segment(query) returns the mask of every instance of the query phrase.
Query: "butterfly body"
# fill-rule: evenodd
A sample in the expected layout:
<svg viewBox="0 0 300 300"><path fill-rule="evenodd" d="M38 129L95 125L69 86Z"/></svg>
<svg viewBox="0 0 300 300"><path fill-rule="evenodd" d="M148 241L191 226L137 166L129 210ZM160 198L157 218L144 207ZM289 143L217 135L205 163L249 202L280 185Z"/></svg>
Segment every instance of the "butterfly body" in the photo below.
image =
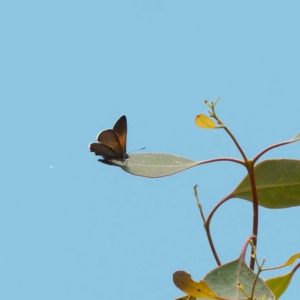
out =
<svg viewBox="0 0 300 300"><path fill-rule="evenodd" d="M109 129L101 131L98 136L97 139L99 143L91 143L89 146L90 151L95 153L95 155L100 155L104 158L98 161L108 164L112 164L112 161L118 161L125 162L129 157L126 151L127 129L127 120L125 114L119 118L119 119L114 125L113 129Z"/></svg>

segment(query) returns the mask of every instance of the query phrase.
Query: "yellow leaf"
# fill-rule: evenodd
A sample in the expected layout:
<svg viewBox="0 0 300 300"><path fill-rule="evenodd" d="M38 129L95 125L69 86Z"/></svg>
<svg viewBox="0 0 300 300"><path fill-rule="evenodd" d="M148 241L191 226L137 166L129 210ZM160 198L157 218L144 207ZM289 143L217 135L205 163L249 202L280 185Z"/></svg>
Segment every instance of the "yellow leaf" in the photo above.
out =
<svg viewBox="0 0 300 300"><path fill-rule="evenodd" d="M176 286L181 290L187 294L194 297L203 298L210 298L220 300L225 300L225 299L218 296L214 293L204 281L197 282L193 281L190 274L184 271L178 271L173 274L173 281Z"/></svg>
<svg viewBox="0 0 300 300"><path fill-rule="evenodd" d="M292 265L295 261L296 259L300 258L300 253L298 253L293 255L287 260L287 262L285 264L275 267L265 269L262 271L269 270L273 270L283 268L287 266L288 266Z"/></svg>
<svg viewBox="0 0 300 300"><path fill-rule="evenodd" d="M282 264L282 267L287 266L289 266L293 264L297 258L300 258L300 253L296 253L298 254L295 254L292 256L290 258L283 266Z"/></svg>
<svg viewBox="0 0 300 300"><path fill-rule="evenodd" d="M204 114L200 114L196 116L195 121L196 125L201 128L209 129L213 129L217 127L216 126L213 120L212 120L205 115Z"/></svg>
<svg viewBox="0 0 300 300"><path fill-rule="evenodd" d="M271 291L272 291L276 298L277 300L283 294L289 285L293 275L293 272L278 277L272 278L265 280L265 282Z"/></svg>

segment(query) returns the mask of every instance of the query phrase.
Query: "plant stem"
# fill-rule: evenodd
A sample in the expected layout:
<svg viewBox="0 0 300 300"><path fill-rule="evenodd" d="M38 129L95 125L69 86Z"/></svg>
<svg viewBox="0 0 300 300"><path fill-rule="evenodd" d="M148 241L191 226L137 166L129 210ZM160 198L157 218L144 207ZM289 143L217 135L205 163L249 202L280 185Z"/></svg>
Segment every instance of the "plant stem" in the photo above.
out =
<svg viewBox="0 0 300 300"><path fill-rule="evenodd" d="M217 209L224 203L230 199L231 199L231 195L228 195L217 204L211 212L208 217L204 225L209 243L210 246L213 254L218 265L219 267L221 264L221 262L219 258L213 242L210 232L210 223L213 216Z"/></svg>
<svg viewBox="0 0 300 300"><path fill-rule="evenodd" d="M245 164L248 160L244 152L239 144L236 139L230 131L226 126L223 127L224 129L229 135L232 139L235 144L240 152L245 162Z"/></svg>
<svg viewBox="0 0 300 300"><path fill-rule="evenodd" d="M296 271L300 266L300 261L293 269L291 273L292 274L294 274Z"/></svg>
<svg viewBox="0 0 300 300"><path fill-rule="evenodd" d="M253 243L256 249L257 248L257 244L258 226L258 218L259 214L258 203L258 199L256 186L254 170L254 162L252 161L248 161L246 165L250 182L251 188L252 197L253 209L253 230L252 228L253 242ZM251 254L252 254L250 262L250 267L253 271L255 264L255 260L253 256L254 252L252 248Z"/></svg>
<svg viewBox="0 0 300 300"><path fill-rule="evenodd" d="M252 161L248 160L244 152L235 138L230 131L226 126L223 126L224 130L228 133L239 150L244 159L245 165L247 169L251 187L252 198L253 208L253 222L252 235L254 236L253 241L253 242L256 248L257 246L258 224L258 199L256 186L254 170L254 161ZM250 267L253 271L255 266L255 261L252 255L251 257L250 263ZM253 251L252 249L252 253L253 255Z"/></svg>
<svg viewBox="0 0 300 300"><path fill-rule="evenodd" d="M263 154L269 150L276 147L289 143L296 141L298 136L293 140L275 145L268 148L264 150L251 161L247 158L243 150L231 132L217 116L214 108L216 103L219 101L219 97L216 102L208 106L212 108L211 117L217 120L219 125L226 131L233 141L241 154L243 158L244 162L236 160L233 162L241 163L246 167L248 174L251 187L252 198L253 208L253 224L252 228L253 242L254 246L257 247L258 223L258 212L259 212L257 191L256 186L254 170L254 165L258 158ZM213 210L206 221L205 226L207 233L208 238L213 252L218 263L220 262L218 258L210 235L209 226L212 216L216 210L221 204L230 199L230 194L220 202ZM255 260L253 256L254 252L252 247L252 254L250 262L250 268L254 271L255 264Z"/></svg>
<svg viewBox="0 0 300 300"><path fill-rule="evenodd" d="M250 240L251 241L253 242L252 239L253 241L254 237L253 235L250 235L245 241L242 247L242 250L240 256L244 255L242 256L245 258L246 253L249 243L251 244Z"/></svg>
<svg viewBox="0 0 300 300"><path fill-rule="evenodd" d="M214 162L227 161L228 161L240 164L244 166L245 166L245 162L244 161L232 158L228 158L224 157L226 158L216 158L203 161L200 161L197 165L205 164Z"/></svg>
<svg viewBox="0 0 300 300"><path fill-rule="evenodd" d="M205 218L204 213L202 209L202 205L200 201L198 196L197 189L198 185L196 184L194 187L194 193L196 198L197 204L199 208L200 214L204 224L205 229L208 239L211 249L216 261L219 266L221 265L221 263L218 256L214 246L212 238L210 233L209 226L210 220L207 224L207 222ZM210 219L212 217L211 215ZM211 214L213 213L212 211Z"/></svg>
<svg viewBox="0 0 300 300"><path fill-rule="evenodd" d="M200 201L198 196L197 189L198 185L196 184L194 187L194 193L196 198L197 204L199 208L200 214L202 218L204 225L206 221L202 207L202 205Z"/></svg>
<svg viewBox="0 0 300 300"><path fill-rule="evenodd" d="M268 147L263 150L254 157L253 162L254 163L264 154L272 149L288 144L292 143L298 140L289 140L291 141L287 141L275 144Z"/></svg>
<svg viewBox="0 0 300 300"><path fill-rule="evenodd" d="M248 160L244 152L239 144L236 139L230 131L225 125L217 116L215 112L215 106L219 100L221 98L218 98L216 102L211 105L208 105L211 107L212 111L213 112L210 112L212 118L216 119L218 123L219 124L220 124L223 129L227 132L237 147L241 154L245 162L249 161Z"/></svg>

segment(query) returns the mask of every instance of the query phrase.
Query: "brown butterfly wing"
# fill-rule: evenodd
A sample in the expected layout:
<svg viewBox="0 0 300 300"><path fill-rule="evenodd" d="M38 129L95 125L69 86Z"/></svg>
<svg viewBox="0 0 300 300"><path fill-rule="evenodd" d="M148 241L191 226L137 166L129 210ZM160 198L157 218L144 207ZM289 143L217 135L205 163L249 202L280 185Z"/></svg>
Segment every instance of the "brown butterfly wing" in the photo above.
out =
<svg viewBox="0 0 300 300"><path fill-rule="evenodd" d="M123 161L130 157L126 153L127 124L126 116L121 116L112 129L108 129L103 131L99 133L97 139L100 143L92 143L89 145L90 151L95 153L95 155L99 155L103 156L104 160L98 160L102 162L107 163L111 160L119 160Z"/></svg>
<svg viewBox="0 0 300 300"><path fill-rule="evenodd" d="M117 157L117 153L112 149L103 144L95 143L91 143L89 146L90 151L95 153L95 155L99 155L103 156L103 158L108 160L111 159L116 159Z"/></svg>
<svg viewBox="0 0 300 300"><path fill-rule="evenodd" d="M99 142L100 143L108 148L115 153L115 159L123 159L124 157L123 150L120 143L119 138L115 132L113 130L109 129L101 132L100 133L97 138Z"/></svg>
<svg viewBox="0 0 300 300"><path fill-rule="evenodd" d="M119 142L123 152L123 157L125 157L127 152L126 151L127 132L127 120L125 115L124 115L119 118L119 119L115 124L113 128L113 130L116 134L118 136Z"/></svg>

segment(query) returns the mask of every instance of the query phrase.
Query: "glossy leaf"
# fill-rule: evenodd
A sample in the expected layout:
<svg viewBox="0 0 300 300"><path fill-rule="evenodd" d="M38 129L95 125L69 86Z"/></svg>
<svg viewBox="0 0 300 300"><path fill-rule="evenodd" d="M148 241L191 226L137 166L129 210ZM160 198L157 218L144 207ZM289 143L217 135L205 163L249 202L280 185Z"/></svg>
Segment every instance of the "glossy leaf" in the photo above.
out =
<svg viewBox="0 0 300 300"><path fill-rule="evenodd" d="M203 114L200 114L196 116L195 121L196 125L201 128L209 129L213 129L217 127L216 126L213 120L208 117L207 116Z"/></svg>
<svg viewBox="0 0 300 300"><path fill-rule="evenodd" d="M213 270L207 274L203 280L207 283L210 288L220 297L232 300L236 300L245 299L245 296L242 292L238 287L238 283L242 284L244 289L248 295L251 295L252 288L256 275L246 264L243 258L241 257L238 259L223 265ZM262 279L258 278L256 283L255 288L254 296L261 300L265 296L267 300L275 300L275 297L271 291Z"/></svg>
<svg viewBox="0 0 300 300"><path fill-rule="evenodd" d="M173 281L176 286L181 290L187 294L191 296L196 297L202 299L210 299L227 300L225 299L220 297L215 294L204 281L196 282L192 280L191 275L184 271L178 271L173 274Z"/></svg>
<svg viewBox="0 0 300 300"><path fill-rule="evenodd" d="M155 153L143 153L141 154L130 154L129 159L124 163L117 161L110 161L108 164L121 167L125 171L131 174L144 177L156 178L161 177L172 175L176 173L180 172L193 167L201 163L199 162L187 159L182 157L169 154Z"/></svg>
<svg viewBox="0 0 300 300"><path fill-rule="evenodd" d="M300 205L300 161L291 159L276 159L272 160L266 160L255 166L255 177L258 196L258 201L259 205L269 208L286 208ZM240 198L248 201L252 201L251 186L247 175L238 186L231 194L232 198Z"/></svg>

